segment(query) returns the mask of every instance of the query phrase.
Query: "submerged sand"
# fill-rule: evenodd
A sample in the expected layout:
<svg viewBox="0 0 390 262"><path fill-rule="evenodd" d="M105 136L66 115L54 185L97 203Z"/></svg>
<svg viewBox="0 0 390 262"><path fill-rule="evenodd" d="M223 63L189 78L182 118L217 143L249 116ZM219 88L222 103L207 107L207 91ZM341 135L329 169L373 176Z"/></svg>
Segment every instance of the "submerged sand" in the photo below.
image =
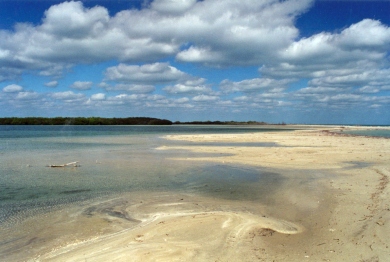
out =
<svg viewBox="0 0 390 262"><path fill-rule="evenodd" d="M242 261L389 261L390 227L389 177L390 171L390 140L382 138L360 137L333 135L319 127L311 130L243 134L177 135L165 137L171 140L183 140L193 142L185 145L179 143L162 147L158 150L188 150L201 153L211 153L220 157L194 157L176 158L177 161L208 161L223 164L253 166L283 173L286 179L265 201L236 200L197 194L165 192L141 192L125 194L112 199L84 203L78 207L71 207L41 215L41 225L36 224L37 218L24 221L11 236L23 239L15 247L12 240L3 254L10 261ZM277 143L273 146L255 147L252 143ZM33 238L27 236L33 231Z"/></svg>

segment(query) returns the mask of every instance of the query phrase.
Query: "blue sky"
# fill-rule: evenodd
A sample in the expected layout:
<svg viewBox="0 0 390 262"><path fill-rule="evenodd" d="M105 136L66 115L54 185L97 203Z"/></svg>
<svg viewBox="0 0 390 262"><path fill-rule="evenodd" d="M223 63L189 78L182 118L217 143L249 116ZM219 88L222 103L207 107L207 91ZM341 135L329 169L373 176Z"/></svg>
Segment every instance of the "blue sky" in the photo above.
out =
<svg viewBox="0 0 390 262"><path fill-rule="evenodd" d="M390 125L390 27L390 1L306 0L155 0L77 1L37 0L0 0L0 117L23 116L93 116L112 117L145 116L164 118L174 121L214 120L261 121L273 123L340 124Z"/></svg>

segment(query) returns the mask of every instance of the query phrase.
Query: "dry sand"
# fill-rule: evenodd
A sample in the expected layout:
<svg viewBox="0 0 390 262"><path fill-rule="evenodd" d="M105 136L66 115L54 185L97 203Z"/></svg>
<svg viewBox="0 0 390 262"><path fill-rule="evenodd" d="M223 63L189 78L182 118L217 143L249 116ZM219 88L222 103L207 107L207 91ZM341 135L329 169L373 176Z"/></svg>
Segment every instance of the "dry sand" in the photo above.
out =
<svg viewBox="0 0 390 262"><path fill-rule="evenodd" d="M390 253L390 191L388 186L390 171L390 139L333 135L318 128L312 130L265 133L209 135L178 135L166 137L167 139L193 141L193 145L185 146L181 145L161 147L160 150L184 149L196 152L220 154L220 157L199 157L180 159L176 161L209 161L234 165L255 166L283 172L288 179L270 197L269 202L236 201L192 194L164 192L128 194L114 199L58 211L42 217L41 229L35 228L36 237L25 241L24 253L7 255L17 261L29 256L32 261L368 261L389 261ZM276 142L278 146L270 147L252 147L249 143ZM31 227L27 220L19 229L21 237ZM206 147L198 143L212 143ZM317 171L319 175L307 175ZM221 146L222 141L230 146Z"/></svg>

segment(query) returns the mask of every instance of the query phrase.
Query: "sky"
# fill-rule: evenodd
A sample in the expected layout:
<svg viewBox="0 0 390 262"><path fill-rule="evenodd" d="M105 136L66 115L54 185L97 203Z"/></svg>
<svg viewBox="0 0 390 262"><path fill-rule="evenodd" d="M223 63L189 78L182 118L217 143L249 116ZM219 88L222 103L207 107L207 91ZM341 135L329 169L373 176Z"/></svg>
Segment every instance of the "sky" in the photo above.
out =
<svg viewBox="0 0 390 262"><path fill-rule="evenodd" d="M133 117L142 116L162 118L174 121L264 121L270 123L319 124L390 125L390 0L165 0L100 0L68 1L46 0L0 0L0 117L23 117L34 116L47 117L68 116Z"/></svg>

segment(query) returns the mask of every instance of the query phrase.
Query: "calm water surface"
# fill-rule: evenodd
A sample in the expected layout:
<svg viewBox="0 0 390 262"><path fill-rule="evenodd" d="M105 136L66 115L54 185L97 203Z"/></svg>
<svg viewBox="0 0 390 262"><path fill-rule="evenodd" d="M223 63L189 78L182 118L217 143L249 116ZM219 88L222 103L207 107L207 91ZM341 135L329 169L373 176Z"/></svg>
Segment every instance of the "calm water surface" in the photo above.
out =
<svg viewBox="0 0 390 262"><path fill-rule="evenodd" d="M383 137L390 138L390 128L386 129L380 129L362 130L352 130L344 131L344 133L349 134L363 136Z"/></svg>
<svg viewBox="0 0 390 262"><path fill-rule="evenodd" d="M237 167L189 163L170 160L170 158L180 156L196 157L197 155L188 151L156 150L159 146L185 142L167 141L159 137L169 134L234 133L276 131L260 127L224 126L0 126L0 223L9 222L13 223L35 214L51 210L67 204L123 192L146 191L195 191L205 194L212 194L220 197L239 198L247 197L256 198L256 194L249 189L253 183L263 179L262 186L268 176L256 169L246 168L238 171ZM78 167L55 168L47 167L54 164L59 165L79 160ZM274 144L254 144L250 146L277 146ZM210 157L219 157L211 153ZM253 188L257 193L259 188Z"/></svg>

